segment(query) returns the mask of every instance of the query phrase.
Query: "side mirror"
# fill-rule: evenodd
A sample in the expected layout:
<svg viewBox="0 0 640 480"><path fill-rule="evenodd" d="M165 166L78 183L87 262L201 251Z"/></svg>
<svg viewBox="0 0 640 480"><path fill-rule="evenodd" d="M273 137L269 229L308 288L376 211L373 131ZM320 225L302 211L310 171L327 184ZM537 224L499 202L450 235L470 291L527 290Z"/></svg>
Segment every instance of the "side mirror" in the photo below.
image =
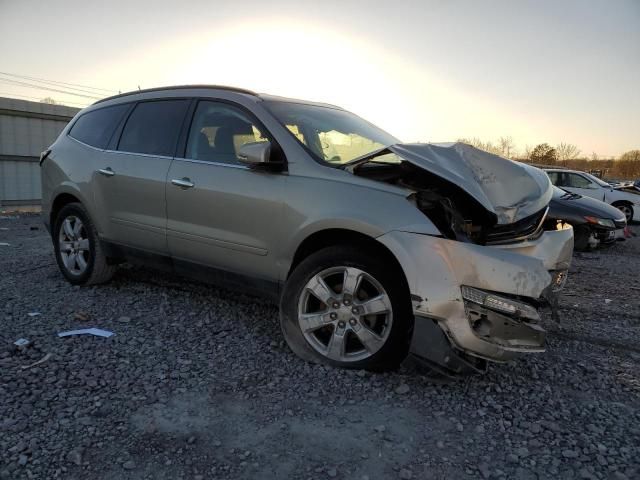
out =
<svg viewBox="0 0 640 480"><path fill-rule="evenodd" d="M260 142L252 142L242 145L239 149L236 156L241 163L251 167L268 165L270 163L271 149L271 145L269 141L264 141Z"/></svg>

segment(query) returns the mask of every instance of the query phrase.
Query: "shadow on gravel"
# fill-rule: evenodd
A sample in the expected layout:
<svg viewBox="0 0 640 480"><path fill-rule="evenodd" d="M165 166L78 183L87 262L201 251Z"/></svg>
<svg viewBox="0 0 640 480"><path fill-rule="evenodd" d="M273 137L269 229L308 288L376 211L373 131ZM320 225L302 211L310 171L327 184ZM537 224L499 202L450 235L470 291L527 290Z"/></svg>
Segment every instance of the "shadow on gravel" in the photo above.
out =
<svg viewBox="0 0 640 480"><path fill-rule="evenodd" d="M180 471L173 468L171 459L187 450L192 461L194 471L205 471L215 476L228 474L229 465L240 466L243 478L295 478L304 473L300 465L302 459L315 475L326 471L331 476L331 469L347 472L356 478L366 475L372 478L380 478L390 462L410 463L419 436L432 438L433 447L444 431L456 429L447 419L431 416L427 433L423 430L424 412L408 409L398 410L387 405L369 401L353 405L334 405L329 412L318 412L319 401L308 396L298 403L305 412L299 415L288 409L278 416L264 415L260 409L260 401L239 401L231 395L206 395L186 394L173 397L169 402L142 409L132 415L131 422L136 433L130 453L146 457L160 451L168 452L162 460L165 466L148 463L137 471L136 475L157 478L171 478Z"/></svg>

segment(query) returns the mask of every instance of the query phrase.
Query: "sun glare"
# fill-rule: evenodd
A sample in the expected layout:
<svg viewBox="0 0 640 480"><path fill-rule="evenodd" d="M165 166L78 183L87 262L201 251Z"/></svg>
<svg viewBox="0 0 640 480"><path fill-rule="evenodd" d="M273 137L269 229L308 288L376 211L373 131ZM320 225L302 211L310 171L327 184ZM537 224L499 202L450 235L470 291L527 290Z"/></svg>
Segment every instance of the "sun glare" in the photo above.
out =
<svg viewBox="0 0 640 480"><path fill-rule="evenodd" d="M191 52L179 72L171 80L177 83L190 83L197 79L209 83L219 83L240 86L261 92L339 104L373 120L372 115L381 118L401 118L401 106L408 102L406 92L397 88L397 73L382 56L386 55L368 47L357 39L304 25L292 26L292 22L266 22L269 26L265 27L260 24L241 24L220 32L199 34L190 40ZM396 131L404 130L400 124Z"/></svg>
<svg viewBox="0 0 640 480"><path fill-rule="evenodd" d="M337 104L362 116L404 141L453 141L446 132L458 131L460 136L486 136L498 130L525 139L534 133L536 122L529 117L528 122L517 122L524 126L517 131L509 121L520 113L502 110L479 92L465 92L450 85L426 67L428 61L417 63L408 61L398 52L388 51L383 45L364 42L359 38L331 31L326 28L280 19L267 21L238 23L221 30L196 32L189 36L171 40L151 50L133 50L116 64L105 65L100 73L117 85L128 84L131 88L178 84L216 84L238 86L260 92Z"/></svg>

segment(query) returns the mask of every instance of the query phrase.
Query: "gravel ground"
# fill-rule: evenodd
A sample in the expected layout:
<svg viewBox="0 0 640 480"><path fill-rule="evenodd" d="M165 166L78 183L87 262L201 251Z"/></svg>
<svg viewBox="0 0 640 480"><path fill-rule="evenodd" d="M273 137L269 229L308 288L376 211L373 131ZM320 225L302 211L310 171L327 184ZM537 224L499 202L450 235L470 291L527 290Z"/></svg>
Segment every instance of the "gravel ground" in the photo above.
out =
<svg viewBox="0 0 640 480"><path fill-rule="evenodd" d="M448 380L434 378L408 365L393 373L379 374L338 370L305 363L294 356L282 342L276 308L259 300L135 267L122 268L112 283L83 289L67 285L55 266L51 244L38 215L0 217L0 339L0 478L198 479L221 478L354 479L409 478L640 479L640 271L640 241L637 237L608 250L576 256L561 306L561 325L548 321L548 351L492 367L487 374ZM113 338L91 337L56 338L59 331L93 326L115 331ZM11 343L22 336L33 343L20 353ZM47 356L47 360L35 367L23 368Z"/></svg>

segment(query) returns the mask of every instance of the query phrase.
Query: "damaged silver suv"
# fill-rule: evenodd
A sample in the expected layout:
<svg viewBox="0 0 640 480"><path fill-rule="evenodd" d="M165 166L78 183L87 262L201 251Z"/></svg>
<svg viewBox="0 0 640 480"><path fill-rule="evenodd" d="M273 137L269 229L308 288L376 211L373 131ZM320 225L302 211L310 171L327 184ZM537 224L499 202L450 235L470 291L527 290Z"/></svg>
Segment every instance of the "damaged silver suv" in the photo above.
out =
<svg viewBox="0 0 640 480"><path fill-rule="evenodd" d="M545 172L460 144L401 144L397 139L355 115L335 106L262 95L239 89L210 86L183 86L132 92L105 99L81 111L41 157L44 217L51 235L61 273L74 285L90 285L110 280L120 262L137 260L228 287L265 295L279 301L281 329L291 349L302 358L341 367L383 369L396 367L410 352L435 366L455 372L484 366L486 360L503 361L520 352L544 351L545 332L540 325L539 308L552 302L567 275L573 244L572 228L542 229L553 189Z"/></svg>

